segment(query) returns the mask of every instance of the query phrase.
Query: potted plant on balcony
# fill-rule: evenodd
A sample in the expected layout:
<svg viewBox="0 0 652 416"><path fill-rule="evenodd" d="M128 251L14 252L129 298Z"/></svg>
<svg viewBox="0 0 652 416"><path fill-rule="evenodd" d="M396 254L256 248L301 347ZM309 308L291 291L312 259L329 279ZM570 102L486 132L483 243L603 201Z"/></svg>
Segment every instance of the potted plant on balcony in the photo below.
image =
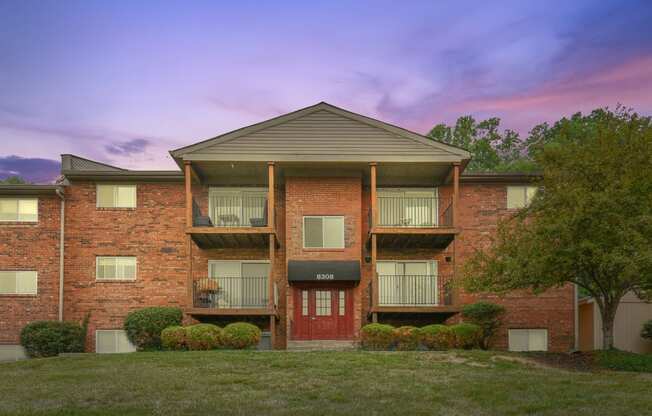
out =
<svg viewBox="0 0 652 416"><path fill-rule="evenodd" d="M208 278L203 278L195 281L195 288L197 295L198 307L210 307L215 294L219 292L219 287L218 283L216 279Z"/></svg>

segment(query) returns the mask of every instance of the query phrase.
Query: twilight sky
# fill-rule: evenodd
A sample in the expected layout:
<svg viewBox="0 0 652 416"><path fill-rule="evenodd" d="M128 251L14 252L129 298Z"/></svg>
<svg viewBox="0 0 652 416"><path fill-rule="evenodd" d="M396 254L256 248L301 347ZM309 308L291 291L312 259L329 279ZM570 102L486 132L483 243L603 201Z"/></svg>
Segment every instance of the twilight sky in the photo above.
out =
<svg viewBox="0 0 652 416"><path fill-rule="evenodd" d="M452 122L460 115L471 114L479 118L501 116L503 127L526 133L533 125L579 111L621 103L647 115L652 113L652 1L478 1L425 2L255 1L220 2L208 1L58 1L0 0L0 178L17 173L32 181L47 182L57 176L60 153L71 153L132 169L159 169L176 168L167 151L296 109L324 101L423 133L439 122Z"/></svg>

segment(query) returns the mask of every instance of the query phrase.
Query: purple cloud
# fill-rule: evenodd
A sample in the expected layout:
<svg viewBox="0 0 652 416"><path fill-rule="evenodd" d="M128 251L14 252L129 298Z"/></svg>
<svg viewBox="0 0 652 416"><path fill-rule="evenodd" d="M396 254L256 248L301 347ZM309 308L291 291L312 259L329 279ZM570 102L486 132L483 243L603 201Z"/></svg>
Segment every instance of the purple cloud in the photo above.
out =
<svg viewBox="0 0 652 416"><path fill-rule="evenodd" d="M131 155L145 152L147 147L151 144L150 140L145 139L141 138L136 138L138 139L134 139L122 142L116 142L105 145L105 150L109 153L113 155L124 156L131 156Z"/></svg>
<svg viewBox="0 0 652 416"><path fill-rule="evenodd" d="M55 160L39 158L25 158L13 155L4 157L0 157L0 179L5 179L11 176L18 176L31 183L45 184L54 182L60 173L60 162Z"/></svg>

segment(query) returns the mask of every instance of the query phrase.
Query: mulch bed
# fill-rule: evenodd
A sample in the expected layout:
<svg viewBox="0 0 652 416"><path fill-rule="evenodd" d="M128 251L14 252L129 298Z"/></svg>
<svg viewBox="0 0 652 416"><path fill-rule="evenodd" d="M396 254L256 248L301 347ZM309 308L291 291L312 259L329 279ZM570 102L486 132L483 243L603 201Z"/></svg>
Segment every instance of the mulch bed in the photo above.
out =
<svg viewBox="0 0 652 416"><path fill-rule="evenodd" d="M547 366L574 371L581 371L586 372L599 370L600 368L595 361L595 358L592 352L557 353L537 353L533 352L524 354L528 358Z"/></svg>

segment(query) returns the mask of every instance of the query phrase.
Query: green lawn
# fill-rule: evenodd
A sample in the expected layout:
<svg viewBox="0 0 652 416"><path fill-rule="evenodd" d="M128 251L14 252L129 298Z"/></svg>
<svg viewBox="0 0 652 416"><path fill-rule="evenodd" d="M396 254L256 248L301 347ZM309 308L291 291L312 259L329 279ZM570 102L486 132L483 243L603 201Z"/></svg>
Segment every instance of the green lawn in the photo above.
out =
<svg viewBox="0 0 652 416"><path fill-rule="evenodd" d="M478 351L447 353L424 352L385 353L363 352L215 352L141 353L124 355L84 356L44 359L0 364L0 415L129 415L144 414L209 416L213 414L256 415L394 414L481 415L510 415L531 414L554 415L628 415L649 414L652 408L652 374L611 372L585 373L536 368L518 363L492 359L492 353Z"/></svg>

